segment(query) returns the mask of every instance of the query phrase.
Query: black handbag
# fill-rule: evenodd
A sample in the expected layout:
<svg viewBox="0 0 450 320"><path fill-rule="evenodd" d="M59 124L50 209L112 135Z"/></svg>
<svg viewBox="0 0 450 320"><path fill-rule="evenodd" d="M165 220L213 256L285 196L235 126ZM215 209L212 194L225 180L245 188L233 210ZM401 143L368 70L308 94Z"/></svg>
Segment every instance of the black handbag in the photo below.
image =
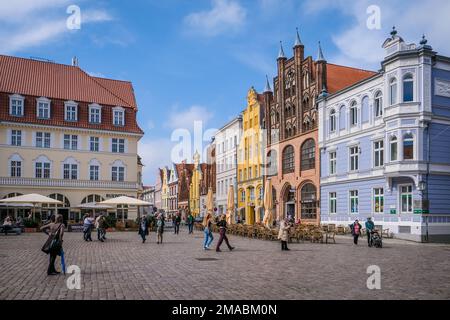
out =
<svg viewBox="0 0 450 320"><path fill-rule="evenodd" d="M61 228L63 224L61 224L57 230L55 234L50 234L47 240L41 249L44 253L48 254L53 252L57 252L57 253L61 250L62 246L62 245L59 234L60 232L60 228Z"/></svg>

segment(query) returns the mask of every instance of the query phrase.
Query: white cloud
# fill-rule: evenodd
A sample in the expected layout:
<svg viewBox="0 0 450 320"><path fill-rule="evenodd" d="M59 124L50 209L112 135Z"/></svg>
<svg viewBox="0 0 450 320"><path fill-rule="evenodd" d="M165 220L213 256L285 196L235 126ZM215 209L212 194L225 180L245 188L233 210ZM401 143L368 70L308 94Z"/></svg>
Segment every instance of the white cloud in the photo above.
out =
<svg viewBox="0 0 450 320"><path fill-rule="evenodd" d="M158 168L167 165L171 164L171 152L175 144L175 143L167 139L161 138L152 140L148 138L143 138L138 145L138 153L141 157L144 165L143 172L143 181L145 185L151 185L155 183L156 172Z"/></svg>
<svg viewBox="0 0 450 320"><path fill-rule="evenodd" d="M184 22L187 26L189 32L209 37L215 36L227 32L237 32L242 26L244 24L247 13L245 9L238 2L231 0L212 0L212 8L207 11L203 11L192 13L185 17Z"/></svg>
<svg viewBox="0 0 450 320"><path fill-rule="evenodd" d="M351 2L342 0L308 0L304 5L305 13L310 14L318 14L325 10L336 10L349 17L350 26L332 37L333 42L339 50L338 54L332 57L327 57L330 62L339 63L366 68L378 69L384 53L381 47L382 43L388 36L393 25L397 26L398 34L408 43L418 43L422 34L426 34L431 46L445 55L450 54L450 43L448 39L448 30L450 30L450 19L447 18L450 11L450 2L446 0L434 0L414 3L406 0L396 1L380 0L375 3L372 0L364 0ZM381 30L369 30L366 25L367 20L369 16L366 12L367 8L374 4L378 5L381 10Z"/></svg>
<svg viewBox="0 0 450 320"><path fill-rule="evenodd" d="M45 45L52 41L58 40L65 35L69 35L72 31L67 29L66 22L70 16L66 11L68 5L70 5L70 0L18 0L14 1L4 1L0 2L0 37L2 40L0 43L0 53L9 54L32 47ZM112 16L106 11L95 9L87 9L81 6L81 28L83 28L83 24L94 23L98 23L113 20Z"/></svg>
<svg viewBox="0 0 450 320"><path fill-rule="evenodd" d="M213 118L213 113L209 111L206 107L195 105L189 108L184 110L179 110L178 106L173 106L168 118L167 124L166 122L164 126L173 129L181 129L185 128L188 129L192 129L195 121L202 121L204 129L208 121Z"/></svg>

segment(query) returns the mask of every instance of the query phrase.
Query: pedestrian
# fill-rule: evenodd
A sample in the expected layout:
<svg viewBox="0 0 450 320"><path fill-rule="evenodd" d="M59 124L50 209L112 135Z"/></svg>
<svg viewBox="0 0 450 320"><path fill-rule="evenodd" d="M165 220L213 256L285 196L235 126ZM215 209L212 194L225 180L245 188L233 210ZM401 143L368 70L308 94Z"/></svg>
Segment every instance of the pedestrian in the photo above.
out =
<svg viewBox="0 0 450 320"><path fill-rule="evenodd" d="M187 219L189 234L192 234L193 233L194 219L194 218L190 211L187 218Z"/></svg>
<svg viewBox="0 0 450 320"><path fill-rule="evenodd" d="M95 222L95 226L97 230L97 236L99 241L104 242L104 240L107 238L105 237L106 231L106 220L104 216L105 215L100 214L96 219Z"/></svg>
<svg viewBox="0 0 450 320"><path fill-rule="evenodd" d="M371 217L368 217L366 223L365 221L365 226L367 234L368 246L371 247L372 245L372 234L375 228L374 222L371 219Z"/></svg>
<svg viewBox="0 0 450 320"><path fill-rule="evenodd" d="M231 251L235 248L229 244L229 241L226 235L227 225L226 219L226 215L222 214L217 225L219 228L219 232L220 236L218 242L216 246L216 252L221 252L220 247L223 241L224 239L225 241L225 242L230 251Z"/></svg>
<svg viewBox="0 0 450 320"><path fill-rule="evenodd" d="M181 222L181 214L179 211L175 216L175 221L174 230L175 228L174 232L175 234L179 234L179 230Z"/></svg>
<svg viewBox="0 0 450 320"><path fill-rule="evenodd" d="M290 250L287 246L287 243L289 239L289 232L291 225L289 222L289 218L285 218L287 219L281 220L280 225L278 237L281 241L281 250L289 251Z"/></svg>
<svg viewBox="0 0 450 320"><path fill-rule="evenodd" d="M148 222L147 215L145 214L140 218L139 229L138 233L142 238L142 243L145 243L146 239L146 236L149 235L148 226Z"/></svg>
<svg viewBox="0 0 450 320"><path fill-rule="evenodd" d="M6 237L8 232L10 230L12 230L12 219L9 215L4 219L3 226L2 224L3 228L3 230Z"/></svg>
<svg viewBox="0 0 450 320"><path fill-rule="evenodd" d="M49 256L49 265L47 271L47 275L56 275L60 273L56 270L55 265L56 257L61 254L62 248L63 239L64 231L63 216L58 214L55 219L55 221L41 227L41 230L48 234L49 238L43 248L47 248Z"/></svg>
<svg viewBox="0 0 450 320"><path fill-rule="evenodd" d="M351 225L350 226L352 234L354 240L354 244L357 245L358 243L358 239L361 233L361 229L362 227L357 218L354 223Z"/></svg>
<svg viewBox="0 0 450 320"><path fill-rule="evenodd" d="M157 223L156 221L157 229L157 244L163 243L163 235L165 222L163 213L160 213L157 218Z"/></svg>
<svg viewBox="0 0 450 320"><path fill-rule="evenodd" d="M91 214L87 214L84 216L83 227L83 237L85 241L92 241L91 234L93 225L95 220L92 218Z"/></svg>
<svg viewBox="0 0 450 320"><path fill-rule="evenodd" d="M204 250L209 250L209 248L212 242L213 242L212 227L212 216L210 212L208 211L203 221L204 231L204 242L203 246Z"/></svg>

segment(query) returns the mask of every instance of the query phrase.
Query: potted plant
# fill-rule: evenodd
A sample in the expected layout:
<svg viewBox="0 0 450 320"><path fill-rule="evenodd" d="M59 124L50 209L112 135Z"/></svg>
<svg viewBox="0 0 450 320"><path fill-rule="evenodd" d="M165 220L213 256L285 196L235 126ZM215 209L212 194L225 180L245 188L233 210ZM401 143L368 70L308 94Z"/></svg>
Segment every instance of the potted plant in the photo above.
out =
<svg viewBox="0 0 450 320"><path fill-rule="evenodd" d="M116 218L112 216L106 216L106 218L107 232L110 232L115 231L116 222L117 222Z"/></svg>
<svg viewBox="0 0 450 320"><path fill-rule="evenodd" d="M39 225L38 221L34 219L24 219L24 232L28 233L33 232L37 232L37 229Z"/></svg>

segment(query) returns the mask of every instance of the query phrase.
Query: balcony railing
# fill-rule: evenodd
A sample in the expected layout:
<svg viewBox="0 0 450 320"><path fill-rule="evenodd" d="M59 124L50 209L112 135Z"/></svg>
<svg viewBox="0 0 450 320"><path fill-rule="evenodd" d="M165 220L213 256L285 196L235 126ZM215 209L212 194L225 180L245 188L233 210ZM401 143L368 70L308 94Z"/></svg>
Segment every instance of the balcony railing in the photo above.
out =
<svg viewBox="0 0 450 320"><path fill-rule="evenodd" d="M127 189L134 190L139 188L139 184L137 182L115 181L102 181L80 180L52 179L27 178L7 177L0 177L0 185L5 186L19 186L42 187L46 187L85 188L108 189Z"/></svg>

